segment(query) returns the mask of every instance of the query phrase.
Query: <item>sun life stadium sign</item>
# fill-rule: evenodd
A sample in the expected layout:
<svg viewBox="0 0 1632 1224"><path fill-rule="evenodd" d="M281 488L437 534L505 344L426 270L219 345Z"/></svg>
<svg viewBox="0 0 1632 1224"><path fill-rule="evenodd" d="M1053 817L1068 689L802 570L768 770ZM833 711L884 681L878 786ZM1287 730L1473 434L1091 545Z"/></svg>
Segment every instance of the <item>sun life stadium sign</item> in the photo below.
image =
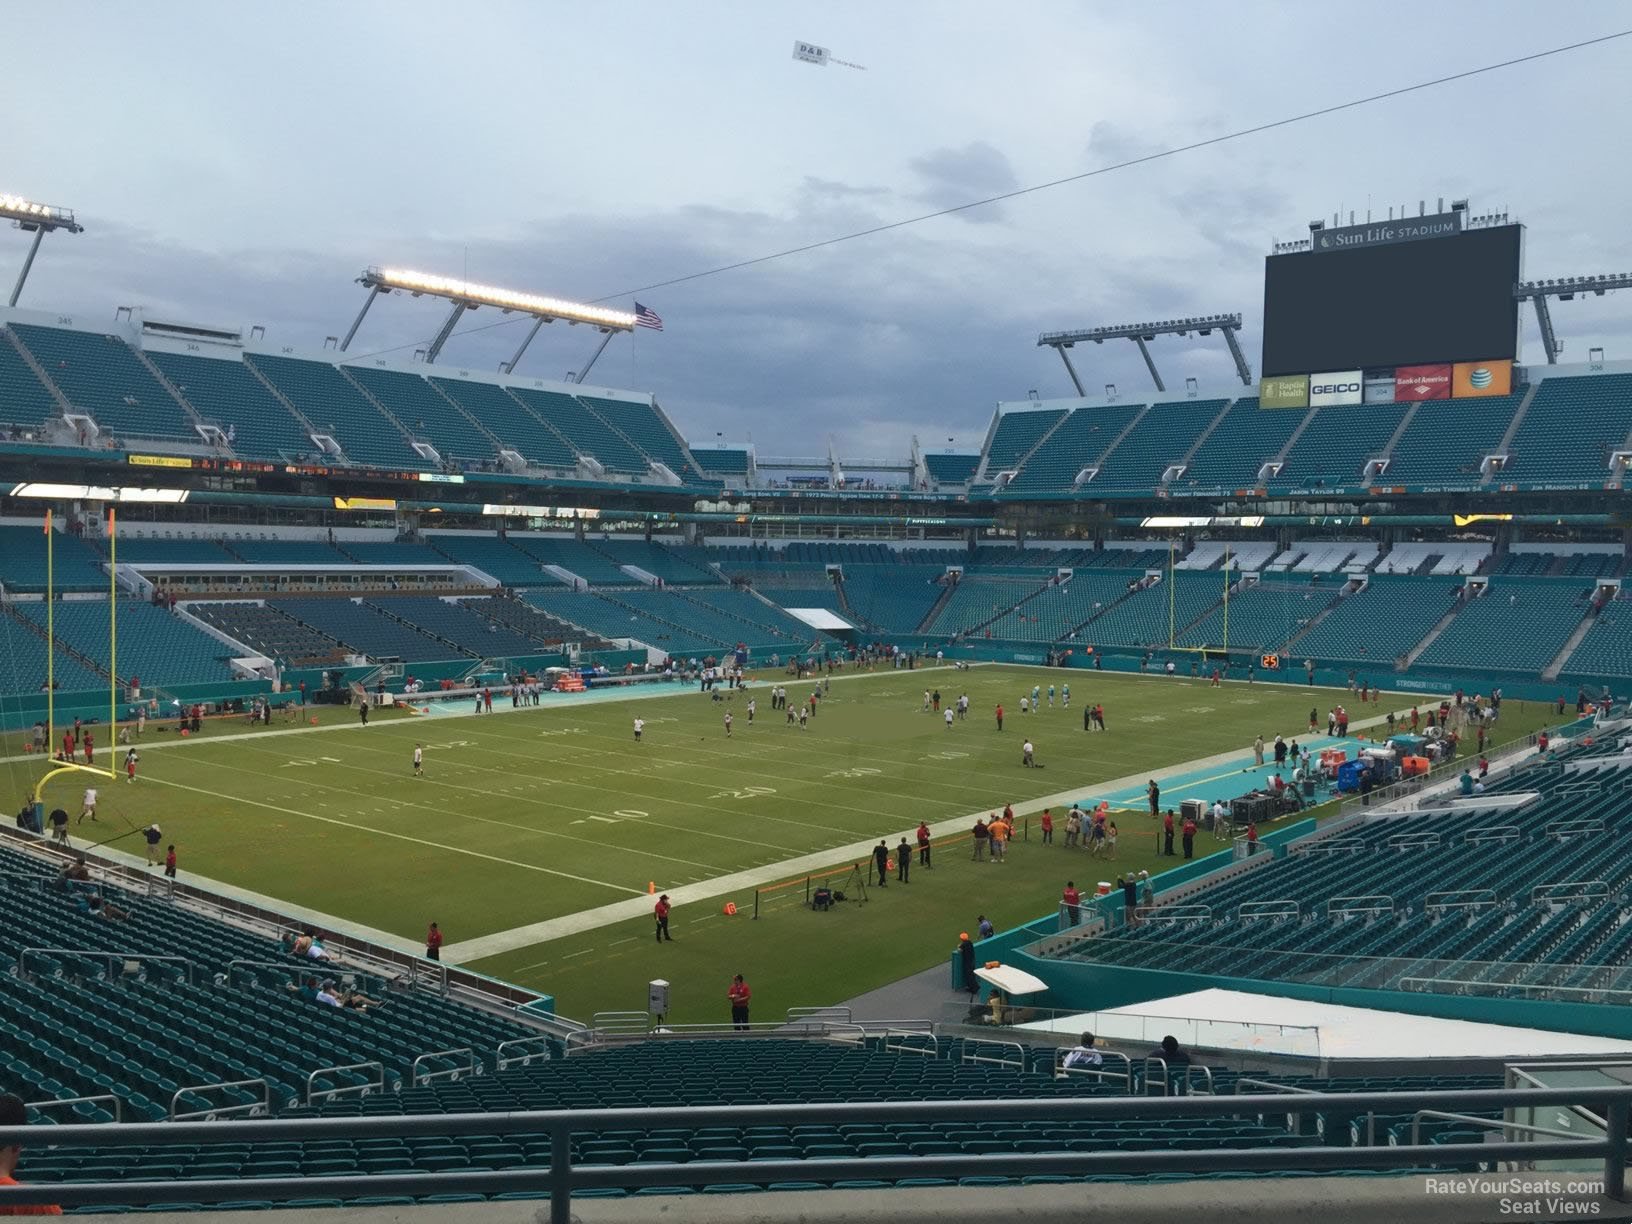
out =
<svg viewBox="0 0 1632 1224"><path fill-rule="evenodd" d="M1464 214L1460 211L1435 215L1321 230L1312 234L1311 250L1315 252L1345 250L1447 236L1462 232Z"/></svg>

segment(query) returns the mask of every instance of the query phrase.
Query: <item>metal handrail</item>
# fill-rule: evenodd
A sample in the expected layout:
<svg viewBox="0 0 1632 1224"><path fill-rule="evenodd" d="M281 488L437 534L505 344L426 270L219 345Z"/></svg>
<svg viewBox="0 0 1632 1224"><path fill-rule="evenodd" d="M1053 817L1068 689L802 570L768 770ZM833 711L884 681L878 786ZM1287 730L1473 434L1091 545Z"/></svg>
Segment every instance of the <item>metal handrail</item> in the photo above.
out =
<svg viewBox="0 0 1632 1224"><path fill-rule="evenodd" d="M383 1064L376 1060L351 1064L330 1066L314 1070L306 1077L305 1103L309 1106L320 1100L327 1100L354 1094L366 1096L375 1091L385 1092L385 1076ZM318 1077L340 1072L370 1070L377 1074L374 1082L316 1091L314 1085Z"/></svg>
<svg viewBox="0 0 1632 1224"><path fill-rule="evenodd" d="M1467 831L1462 838L1463 844L1479 844L1489 841L1503 842L1521 840L1523 835L1520 827L1512 825L1501 825L1497 826L1485 826Z"/></svg>
<svg viewBox="0 0 1632 1224"><path fill-rule="evenodd" d="M1355 895L1332 897L1326 903L1326 915L1345 913L1391 913L1396 909L1394 898L1388 895L1376 894L1374 895ZM1350 904L1361 902L1386 902L1386 905L1378 904L1370 905Z"/></svg>
<svg viewBox="0 0 1632 1224"><path fill-rule="evenodd" d="M124 952L101 949L69 949L38 947L28 947L19 951L17 959L17 972L19 977L26 977L25 959L30 955L73 956L102 959L111 966L114 962L173 962L185 967L188 985L193 985L197 968L196 962L180 956L151 954L143 952Z"/></svg>
<svg viewBox="0 0 1632 1224"><path fill-rule="evenodd" d="M841 1005L824 1006L790 1007L786 1013L786 1022L791 1023L813 1019L830 1019L846 1022L853 1021L853 1011L850 1007Z"/></svg>
<svg viewBox="0 0 1632 1224"><path fill-rule="evenodd" d="M101 1094L97 1095L26 1102L24 1108L42 1112L53 1108L84 1103L112 1102L112 1112L116 1123L123 1121L123 1099L114 1094Z"/></svg>
<svg viewBox="0 0 1632 1224"><path fill-rule="evenodd" d="M1432 1109L1423 1109L1415 1112L1411 1126L1411 1142L1413 1146L1420 1144L1421 1123L1425 1119L1434 1119L1463 1122L1501 1129L1504 1135L1509 1131L1542 1134L1581 1141L1586 1139L1581 1133L1500 1119L1483 1118L1479 1116Z"/></svg>
<svg viewBox="0 0 1632 1224"><path fill-rule="evenodd" d="M999 1175L1195 1172L1195 1152L1155 1148L1043 1153L986 1152L948 1155L576 1166L572 1150L573 1135L651 1126L649 1107L592 1110L269 1119L234 1123L230 1142L425 1136L446 1137L549 1135L549 1164L510 1170L255 1179L252 1189L260 1199L464 1192L549 1191L549 1224L569 1224L574 1190L806 1180ZM1078 1096L1057 1099L854 1102L823 1105L824 1120L836 1124L859 1122L987 1122L998 1118L1072 1123L1124 1119L1212 1118L1259 1110L1303 1114L1331 1108L1389 1114L1436 1106L1482 1111L1549 1105L1606 1106L1607 1130L1602 1138L1421 1146L1260 1148L1208 1151L1209 1171L1342 1170L1352 1168L1456 1167L1469 1162L1602 1158L1604 1196L1624 1200L1632 1085L1546 1089L1488 1089L1167 1098ZM0 1187L0 1209L28 1204L95 1205L223 1201L243 1196L246 1183L237 1178L190 1181L92 1182ZM54 1126L49 1139L54 1148L158 1146L199 1143L197 1129L162 1123ZM684 1115L688 1125L733 1127L786 1122L787 1105L688 1106ZM41 1139L28 1127L0 1128L0 1148Z"/></svg>
<svg viewBox="0 0 1632 1224"><path fill-rule="evenodd" d="M1018 1066L1022 1071L1026 1067L1026 1053L1024 1045L1019 1042L1002 1041L983 1038L973 1038L966 1040L960 1051L959 1065L983 1064L1010 1067ZM1005 1051L1012 1049L1017 1052L1018 1060L1012 1060L1007 1057L993 1057L971 1050L971 1047L995 1047Z"/></svg>
<svg viewBox="0 0 1632 1224"><path fill-rule="evenodd" d="M1564 902L1581 899L1596 899L1607 897L1610 892L1610 885L1605 880L1576 880L1537 885L1531 889L1531 903L1536 903L1557 901ZM1559 895L1543 895L1557 889L1577 889L1577 892Z"/></svg>
<svg viewBox="0 0 1632 1224"><path fill-rule="evenodd" d="M169 1108L169 1121L174 1122L196 1119L211 1120L246 1113L251 1116L268 1116L271 1112L270 1087L266 1079L257 1077L238 1081L225 1081L178 1088L172 1096ZM261 1101L247 1104L190 1111L185 1113L178 1112L178 1105L183 1096L221 1089L258 1086L261 1092Z"/></svg>
<svg viewBox="0 0 1632 1224"><path fill-rule="evenodd" d="M471 1047L457 1047L444 1050L428 1052L415 1058L410 1068L410 1081L415 1087L442 1079L455 1080L480 1074L482 1065ZM463 1068L456 1067L438 1071L420 1072L420 1065L430 1059L464 1055L468 1064Z"/></svg>
<svg viewBox="0 0 1632 1224"><path fill-rule="evenodd" d="M1243 902L1237 906L1236 915L1238 919L1281 916L1301 916L1302 911L1300 902L1293 898Z"/></svg>
<svg viewBox="0 0 1632 1224"><path fill-rule="evenodd" d="M939 1041L934 1032L929 1031L892 1028L886 1030L883 1037L883 1049L887 1052L920 1054L933 1059L939 1056ZM913 1044L914 1039L928 1039L928 1047Z"/></svg>
<svg viewBox="0 0 1632 1224"><path fill-rule="evenodd" d="M1542 836L1562 838L1583 834L1602 833L1606 827L1604 820L1600 818L1582 818L1576 819L1555 821L1543 827ZM1586 788L1590 792L1595 792L1600 789L1596 784Z"/></svg>
<svg viewBox="0 0 1632 1224"><path fill-rule="evenodd" d="M1137 906L1134 915L1141 921L1166 922L1187 922L1212 919L1212 906L1204 904L1168 905L1163 906L1153 904L1146 906Z"/></svg>
<svg viewBox="0 0 1632 1224"><path fill-rule="evenodd" d="M1398 849L1417 848L1432 848L1440 846L1443 840L1439 832L1420 832L1414 833L1398 834L1387 839L1384 844L1389 847Z"/></svg>
<svg viewBox="0 0 1632 1224"><path fill-rule="evenodd" d="M1424 912L1443 909L1493 907L1499 904L1498 897L1494 889L1465 889L1430 893L1425 896L1423 902Z"/></svg>
<svg viewBox="0 0 1632 1224"><path fill-rule="evenodd" d="M1233 1090L1236 1095L1241 1095L1242 1086L1247 1085L1272 1091L1294 1094L1319 1095L1318 1090L1292 1085L1281 1084L1276 1082L1249 1077L1240 1077L1235 1082Z"/></svg>
<svg viewBox="0 0 1632 1224"><path fill-rule="evenodd" d="M549 1042L557 1039L549 1036L506 1040L499 1044L495 1052L495 1071L502 1071L514 1066L527 1066L537 1062L551 1061L555 1058ZM507 1049L535 1045L544 1042L540 1052L520 1054L506 1054Z"/></svg>
<svg viewBox="0 0 1632 1224"><path fill-rule="evenodd" d="M1342 852L1347 853L1363 852L1371 849L1371 843L1359 838L1337 837L1314 842L1306 846L1289 848L1289 853L1305 855L1309 854Z"/></svg>
<svg viewBox="0 0 1632 1224"><path fill-rule="evenodd" d="M648 1011L609 1011L597 1012L592 1015L589 1024L590 1030L603 1031L612 1031L616 1029L634 1029L638 1027L638 1031L648 1031L652 1025L652 1016Z"/></svg>

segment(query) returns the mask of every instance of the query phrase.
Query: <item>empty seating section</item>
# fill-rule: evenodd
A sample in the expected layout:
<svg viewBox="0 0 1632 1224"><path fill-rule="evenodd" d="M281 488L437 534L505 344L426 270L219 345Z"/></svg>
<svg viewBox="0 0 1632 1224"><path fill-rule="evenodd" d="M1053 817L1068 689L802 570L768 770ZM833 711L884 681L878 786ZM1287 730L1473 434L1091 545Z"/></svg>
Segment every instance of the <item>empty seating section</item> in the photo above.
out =
<svg viewBox="0 0 1632 1224"><path fill-rule="evenodd" d="M751 624L738 618L729 618L676 592L647 587L605 592L602 597L620 608L631 609L667 627L670 634L678 632L684 639L701 643L712 643L716 649L742 644L751 647L781 647L781 653L791 653L795 639L763 624ZM676 648L666 641L652 644L672 649ZM801 635L807 644L810 635Z"/></svg>
<svg viewBox="0 0 1632 1224"><path fill-rule="evenodd" d="M341 662L346 651L334 640L268 606L254 601L232 601L187 603L187 611L219 629L235 640L285 665L298 667L326 665Z"/></svg>
<svg viewBox="0 0 1632 1224"><path fill-rule="evenodd" d="M991 481L1000 472L1013 469L1020 461L1052 428L1066 417L1068 410L1062 409L1012 411L1002 415L988 445L985 472L987 482Z"/></svg>
<svg viewBox="0 0 1632 1224"><path fill-rule="evenodd" d="M1623 594L1605 604L1585 636L1568 657L1562 669L1562 675L1592 682L1607 677L1632 677L1632 598Z"/></svg>
<svg viewBox="0 0 1632 1224"><path fill-rule="evenodd" d="M1320 841L1295 843L1288 855L1212 884L1184 899L1211 909L1206 921L1141 924L1076 944L1068 954L1082 959L1193 973L1366 988L1425 989L1424 980L1477 984L1479 995L1545 996L1547 987L1623 990L1632 984L1632 924L1624 907L1632 869L1623 844L1629 825L1625 776L1588 788L1565 784L1561 764L1536 761L1499 785L1497 790L1540 791L1540 800L1515 809L1466 809L1430 817L1381 819L1348 825L1337 833L1341 846L1322 853ZM1260 901L1288 902L1299 910L1295 917L1242 918L1241 905ZM1536 886L1604 881L1608 897L1560 888L1557 901L1533 900ZM1343 898L1385 898L1393 903L1390 911L1345 915ZM1486 907L1428 909L1432 896L1494 900ZM1495 825L1516 830L1517 840L1481 840L1477 832Z"/></svg>
<svg viewBox="0 0 1632 1224"><path fill-rule="evenodd" d="M980 455L926 453L923 457L930 482L942 485L957 485L966 484L972 479L980 461Z"/></svg>
<svg viewBox="0 0 1632 1224"><path fill-rule="evenodd" d="M1231 593L1227 610L1222 602L1178 638L1178 645L1188 647L1210 646L1257 650L1275 649L1283 645L1336 598L1342 586L1341 581L1320 586L1286 581L1267 581L1243 586Z"/></svg>
<svg viewBox="0 0 1632 1224"><path fill-rule="evenodd" d="M140 678L144 686L189 684L229 680L235 678L226 660L232 652L224 643L162 608L140 599L122 598L117 609L118 639L118 672L121 679ZM58 601L55 618L55 633L62 643L104 670L110 662L109 606L106 600ZM40 603L17 604L18 610L43 627L46 607Z"/></svg>
<svg viewBox="0 0 1632 1224"><path fill-rule="evenodd" d="M32 427L42 425L49 419L60 415L60 408L48 389L28 366L13 344L9 334L0 329L0 425Z"/></svg>
<svg viewBox="0 0 1632 1224"><path fill-rule="evenodd" d="M544 572L539 562L521 549L512 546L506 538L492 535L427 534L425 538L428 545L454 563L469 565L508 587L522 587L534 585L555 585L559 580Z"/></svg>
<svg viewBox="0 0 1632 1224"><path fill-rule="evenodd" d="M362 365L347 365L341 370L389 411L415 439L431 444L444 459L465 463L476 463L494 460L497 449L486 433L420 375Z"/></svg>
<svg viewBox="0 0 1632 1224"><path fill-rule="evenodd" d="M224 542L226 547L244 562L253 565L314 566L345 566L351 564L351 559L330 544L317 540L263 539L232 539Z"/></svg>
<svg viewBox="0 0 1632 1224"><path fill-rule="evenodd" d="M1394 544L1377 565L1378 572L1403 574L1428 573L1443 575L1476 573L1489 555L1492 547L1486 542L1431 542L1411 541Z"/></svg>
<svg viewBox="0 0 1632 1224"><path fill-rule="evenodd" d="M667 545L659 542L632 538L626 539L610 538L593 541L593 547L616 565L635 566L671 585L691 585L720 583L719 575L707 568L707 555L701 550L692 549L680 544ZM625 574L618 581L627 583L633 580Z"/></svg>
<svg viewBox="0 0 1632 1224"><path fill-rule="evenodd" d="M593 456L608 472L629 475L643 475L649 470L649 464L639 451L576 398L567 394L514 386L512 393L563 436L581 453Z"/></svg>
<svg viewBox="0 0 1632 1224"><path fill-rule="evenodd" d="M1166 470L1187 454L1201 434L1226 407L1225 400L1186 400L1155 403L1134 428L1117 446L1090 487L1090 491L1108 487L1130 490L1152 490L1160 484Z"/></svg>
<svg viewBox="0 0 1632 1224"><path fill-rule="evenodd" d="M269 602L269 606L375 660L399 659L404 662L421 662L457 658L466 653L398 621L371 607L344 598L287 598Z"/></svg>
<svg viewBox="0 0 1632 1224"><path fill-rule="evenodd" d="M790 641L807 644L819 637L819 633L777 607L770 606L749 592L721 586L705 588L689 588L676 593L676 597L709 610L704 623L711 624L727 636L734 630L745 643L774 641L786 644Z"/></svg>
<svg viewBox="0 0 1632 1224"><path fill-rule="evenodd" d="M579 642L585 650L605 649L611 644L577 629L516 598L494 596L470 598L461 601L466 607L485 618L510 627L550 648L558 647L567 642Z"/></svg>
<svg viewBox="0 0 1632 1224"><path fill-rule="evenodd" d="M256 354L245 357L313 426L318 433L332 436L353 463L390 469L418 469L433 466L409 445L400 430L331 363Z"/></svg>
<svg viewBox="0 0 1632 1224"><path fill-rule="evenodd" d="M655 619L627 604L615 602L596 593L555 588L530 591L523 598L538 609L571 625L580 627L605 639L633 639L673 654L719 655L729 643L712 634L705 636L686 631L670 621ZM626 593L616 592L614 599Z"/></svg>
<svg viewBox="0 0 1632 1224"><path fill-rule="evenodd" d="M1632 433L1632 374L1619 373L1585 377L1550 378L1541 382L1508 449L1508 463L1496 479L1502 484L1602 487L1609 479L1612 453L1626 449L1626 440Z"/></svg>
<svg viewBox="0 0 1632 1224"><path fill-rule="evenodd" d="M42 525L22 526L0 526L0 585L13 592L42 592L46 590L48 577L47 542L42 529ZM52 538L52 586L57 593L107 590L108 576L102 557L84 540L67 532L57 531Z"/></svg>
<svg viewBox="0 0 1632 1224"><path fill-rule="evenodd" d="M1256 396L1235 400L1189 461L1182 476L1168 486L1171 493L1181 494L1188 489L1237 489L1256 485L1260 468L1278 454L1306 415L1302 410L1262 409Z"/></svg>
<svg viewBox="0 0 1632 1224"><path fill-rule="evenodd" d="M1589 577L1612 577L1620 574L1624 561L1618 549L1615 553L1593 552L1567 553L1559 558L1555 572L1561 575Z"/></svg>
<svg viewBox="0 0 1632 1224"><path fill-rule="evenodd" d="M1015 491L1070 491L1082 469L1094 465L1144 409L1144 405L1108 405L1075 409L1059 427L1025 460L1018 474L1005 488Z"/></svg>
<svg viewBox="0 0 1632 1224"><path fill-rule="evenodd" d="M1408 408L1406 404L1367 404L1320 408L1285 457L1281 470L1269 483L1270 490L1330 486L1355 486L1363 483L1367 460L1381 455Z"/></svg>
<svg viewBox="0 0 1632 1224"><path fill-rule="evenodd" d="M971 630L992 620L1036 592L1051 575L1043 570L1031 576L1013 575L1004 576L968 574L956 585L929 628L938 635L951 635Z"/></svg>
<svg viewBox="0 0 1632 1224"><path fill-rule="evenodd" d="M544 644L514 629L482 616L462 603L429 596L370 596L364 601L367 605L410 624L426 633L452 643L465 652L481 657L534 656L545 649Z"/></svg>
<svg viewBox="0 0 1632 1224"><path fill-rule="evenodd" d="M201 440L189 416L121 338L13 322L12 331L35 358L42 369L75 408L91 416L103 431L118 438L133 437L195 442Z"/></svg>
<svg viewBox="0 0 1632 1224"><path fill-rule="evenodd" d="M530 412L511 394L494 384L434 377L430 381L465 410L509 449L517 450L533 467L571 469L577 466L578 456L569 443Z"/></svg>
<svg viewBox="0 0 1632 1224"><path fill-rule="evenodd" d="M1291 569L1300 573L1337 573L1357 567L1362 567L1375 558L1378 550L1375 545L1362 541L1337 541L1316 540L1300 542L1287 552L1296 557L1290 564Z"/></svg>
<svg viewBox="0 0 1632 1224"><path fill-rule="evenodd" d="M1139 646L1164 646L1170 641L1170 630L1175 636L1223 596L1222 573L1195 573L1177 571L1128 596L1097 617L1078 633L1080 638L1093 644Z"/></svg>
<svg viewBox="0 0 1632 1224"><path fill-rule="evenodd" d="M46 638L32 627L33 620L14 614L21 605L13 603L0 614L0 693L19 694L44 692L47 679ZM60 691L107 689L108 679L66 654L59 642L57 648L51 678Z"/></svg>
<svg viewBox="0 0 1632 1224"><path fill-rule="evenodd" d="M843 570L846 601L852 613L874 628L891 632L911 632L916 630L943 594L944 586L937 581L945 576L944 566L931 565L846 563Z"/></svg>
<svg viewBox="0 0 1632 1224"><path fill-rule="evenodd" d="M346 555L361 564L407 568L450 565L450 561L427 544L404 541L341 541L338 545Z"/></svg>
<svg viewBox="0 0 1632 1224"><path fill-rule="evenodd" d="M697 465L707 474L722 476L746 476L749 469L749 454L745 449L727 448L693 448L690 452Z"/></svg>
<svg viewBox="0 0 1632 1224"><path fill-rule="evenodd" d="M303 426L240 358L214 358L150 351L150 359L206 423L231 432L231 450L240 457L292 461L312 458L318 450Z"/></svg>
<svg viewBox="0 0 1632 1224"><path fill-rule="evenodd" d="M199 538L128 538L121 532L117 542L117 559L120 564L162 564L232 566L237 560L218 540ZM108 542L102 541L99 545L106 554Z"/></svg>
<svg viewBox="0 0 1632 1224"><path fill-rule="evenodd" d="M1063 639L1075 629L1077 638L1096 641L1093 623L1078 629L1127 594L1129 586L1141 577L1135 572L1087 571L1063 583L1047 587L982 629L981 635L989 633L992 638L1045 642Z"/></svg>
<svg viewBox="0 0 1632 1224"><path fill-rule="evenodd" d="M625 436L648 457L662 463L683 480L697 476L687 452L670 424L655 405L645 401L616 400L586 395L577 397L583 405Z"/></svg>
<svg viewBox="0 0 1632 1224"><path fill-rule="evenodd" d="M593 543L570 538L515 532L507 537L510 543L538 561L542 565L555 565L563 568L592 585L635 585L639 580L623 572L617 563Z"/></svg>
<svg viewBox="0 0 1632 1224"><path fill-rule="evenodd" d="M1460 584L1441 580L1405 578L1379 574L1371 576L1363 590L1346 596L1322 619L1290 647L1296 656L1352 663L1370 663L1380 667L1391 667L1396 659L1413 649L1451 608Z"/></svg>
<svg viewBox="0 0 1632 1224"><path fill-rule="evenodd" d="M1411 420L1390 454L1388 467L1376 483L1385 485L1430 486L1435 488L1473 489L1484 479L1481 467L1484 457L1496 453L1523 395L1516 394L1503 397L1420 401Z"/></svg>
<svg viewBox="0 0 1632 1224"><path fill-rule="evenodd" d="M1492 581L1483 596L1470 600L1419 658L1421 665L1526 672L1539 671L1552 661L1589 609L1588 592L1575 580L1516 580Z"/></svg>

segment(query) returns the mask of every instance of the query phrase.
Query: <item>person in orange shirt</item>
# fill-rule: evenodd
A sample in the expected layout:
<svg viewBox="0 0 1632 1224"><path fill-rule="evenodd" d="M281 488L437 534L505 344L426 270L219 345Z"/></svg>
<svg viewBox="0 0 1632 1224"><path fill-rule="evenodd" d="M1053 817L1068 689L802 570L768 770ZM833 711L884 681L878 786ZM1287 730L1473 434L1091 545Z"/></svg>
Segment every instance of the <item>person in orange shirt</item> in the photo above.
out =
<svg viewBox="0 0 1632 1224"><path fill-rule="evenodd" d="M27 1124L26 1109L20 1097L10 1093L2 1093L0 1097L0 1127L21 1127ZM14 1175L21 1156L21 1145L0 1147L0 1186L13 1187L20 1185ZM62 1211L59 1206L47 1204L0 1207L0 1215L17 1216L62 1216Z"/></svg>
<svg viewBox="0 0 1632 1224"><path fill-rule="evenodd" d="M1004 860L1005 856L1006 844L1009 838L1011 827L1007 821L1000 816L991 821L988 826L991 857L991 862L999 862Z"/></svg>

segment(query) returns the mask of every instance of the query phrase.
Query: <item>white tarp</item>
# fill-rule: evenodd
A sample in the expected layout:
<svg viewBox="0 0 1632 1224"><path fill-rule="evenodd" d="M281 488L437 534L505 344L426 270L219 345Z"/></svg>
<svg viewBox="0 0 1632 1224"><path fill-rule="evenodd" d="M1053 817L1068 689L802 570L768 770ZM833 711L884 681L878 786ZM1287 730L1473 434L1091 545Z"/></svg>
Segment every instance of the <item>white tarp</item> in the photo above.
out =
<svg viewBox="0 0 1632 1224"><path fill-rule="evenodd" d="M994 966L978 968L974 971L976 977L989 984L1007 996L1030 994L1046 990L1048 984L1031 973L1015 967L999 964Z"/></svg>
<svg viewBox="0 0 1632 1224"><path fill-rule="evenodd" d="M851 630L856 627L827 608L785 608L787 613L806 624L818 630Z"/></svg>

